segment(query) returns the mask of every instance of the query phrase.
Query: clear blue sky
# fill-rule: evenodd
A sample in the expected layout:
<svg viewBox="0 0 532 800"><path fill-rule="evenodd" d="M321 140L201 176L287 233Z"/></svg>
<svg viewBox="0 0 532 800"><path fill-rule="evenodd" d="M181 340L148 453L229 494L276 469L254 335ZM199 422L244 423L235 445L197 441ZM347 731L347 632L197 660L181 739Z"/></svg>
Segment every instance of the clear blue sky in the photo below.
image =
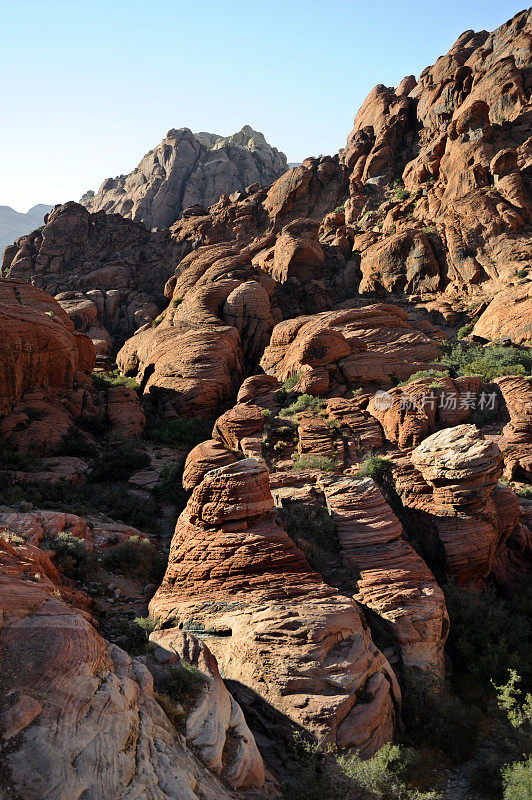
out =
<svg viewBox="0 0 532 800"><path fill-rule="evenodd" d="M372 0L277 1L151 0L91 0L13 0L4 3L1 17L0 80L2 100L0 202L24 211L37 202L54 203L78 198L85 189L97 189L105 177L131 171L144 153L156 145L171 126L229 134L248 124L264 133L269 142L285 152L290 161L299 161L308 155L336 152L344 143L356 111L374 84L397 85L404 75L418 73L449 49L461 32L470 28L491 30L527 6L510 0L448 0L444 2L422 2L418 0Z"/></svg>

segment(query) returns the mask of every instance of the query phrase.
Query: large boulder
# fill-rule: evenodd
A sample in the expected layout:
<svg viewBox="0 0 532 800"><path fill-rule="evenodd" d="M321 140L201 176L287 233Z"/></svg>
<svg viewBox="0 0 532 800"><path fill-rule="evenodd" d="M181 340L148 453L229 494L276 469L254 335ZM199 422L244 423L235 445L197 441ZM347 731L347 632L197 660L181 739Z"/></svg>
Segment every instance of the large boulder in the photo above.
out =
<svg viewBox="0 0 532 800"><path fill-rule="evenodd" d="M263 462L249 459L208 472L194 491L176 526L167 572L162 584L150 604L150 614L159 618L166 629L173 625L192 632L199 630L226 675L247 685L294 722L339 748L355 747L368 756L393 737L398 691L390 665L372 642L355 603L328 586L309 565L278 522L268 484L268 472ZM363 689L364 702L358 698Z"/></svg>

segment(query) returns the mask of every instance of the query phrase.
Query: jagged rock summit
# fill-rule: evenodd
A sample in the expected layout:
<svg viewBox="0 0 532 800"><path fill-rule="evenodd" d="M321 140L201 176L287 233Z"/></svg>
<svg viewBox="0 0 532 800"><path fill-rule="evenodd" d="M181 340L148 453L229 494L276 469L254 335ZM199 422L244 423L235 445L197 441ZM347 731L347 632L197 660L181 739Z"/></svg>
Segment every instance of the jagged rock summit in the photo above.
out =
<svg viewBox="0 0 532 800"><path fill-rule="evenodd" d="M167 227L173 224L185 209L197 206L205 209L219 200L222 195L240 191L254 184L264 186L275 180L289 168L285 155L269 145L262 134L245 125L239 132L227 137L204 132L194 134L189 128L171 129L159 145L145 155L138 165L130 174L106 179L96 194L89 191L80 200L91 211L103 210L110 213L118 213L151 227Z"/></svg>

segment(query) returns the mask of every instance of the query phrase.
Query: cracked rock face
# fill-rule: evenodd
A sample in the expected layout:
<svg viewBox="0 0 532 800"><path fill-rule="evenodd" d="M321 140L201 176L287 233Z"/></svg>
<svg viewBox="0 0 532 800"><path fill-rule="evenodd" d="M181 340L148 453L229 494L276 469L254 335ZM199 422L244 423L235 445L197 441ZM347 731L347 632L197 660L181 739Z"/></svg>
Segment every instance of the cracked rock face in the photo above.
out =
<svg viewBox="0 0 532 800"><path fill-rule="evenodd" d="M389 664L373 643L355 603L325 584L279 524L268 485L268 472L262 460L248 459L208 472L194 491L177 524L165 579L150 604L150 613L160 618L165 628L173 623L191 631L200 631L227 677L242 681L291 720L341 748L354 746L367 756L392 738L399 695L397 684Z"/></svg>

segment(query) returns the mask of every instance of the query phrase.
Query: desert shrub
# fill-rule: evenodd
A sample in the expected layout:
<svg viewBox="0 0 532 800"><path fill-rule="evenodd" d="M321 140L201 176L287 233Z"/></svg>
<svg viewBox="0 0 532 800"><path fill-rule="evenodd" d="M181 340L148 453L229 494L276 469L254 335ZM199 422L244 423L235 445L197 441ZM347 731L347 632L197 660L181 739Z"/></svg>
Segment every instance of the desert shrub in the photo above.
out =
<svg viewBox="0 0 532 800"><path fill-rule="evenodd" d="M528 499L532 500L532 487L524 487L519 489L516 493L518 496L524 499Z"/></svg>
<svg viewBox="0 0 532 800"><path fill-rule="evenodd" d="M162 424L152 429L148 432L148 436L154 441L171 447L175 447L181 445L186 445L192 447L211 437L213 425L213 421L195 418L189 418L185 419L175 419Z"/></svg>
<svg viewBox="0 0 532 800"><path fill-rule="evenodd" d="M429 369L427 370L422 370L418 371L412 375L406 380L399 383L398 386L405 386L416 380L425 379L430 379L431 381L428 388L439 388L441 379L449 376L449 372L446 370Z"/></svg>
<svg viewBox="0 0 532 800"><path fill-rule="evenodd" d="M532 350L493 344L483 348L479 346L468 346L462 343L447 345L447 351L438 362L449 371L452 377L472 375L478 375L484 380L489 382L498 376L511 374L522 375L528 375L532 368Z"/></svg>
<svg viewBox="0 0 532 800"><path fill-rule="evenodd" d="M324 402L315 396L307 394L302 394L291 404L286 408L281 411L280 416L292 416L298 413L306 411L312 412L316 412L324 408Z"/></svg>
<svg viewBox="0 0 532 800"><path fill-rule="evenodd" d="M339 213L344 212L345 208L345 205L342 205L338 206L334 209L335 213Z"/></svg>
<svg viewBox="0 0 532 800"><path fill-rule="evenodd" d="M292 469L297 470L313 469L325 471L334 471L338 468L330 457L308 454L293 456L293 462Z"/></svg>
<svg viewBox="0 0 532 800"><path fill-rule="evenodd" d="M499 597L492 588L479 592L460 587L452 580L446 580L442 586L450 619L450 631L447 644L453 663L453 683L457 691L472 692L482 703L494 696L492 681L501 685L506 678L509 669L514 669L522 676L527 690L532 686L531 629L530 619L514 610L512 602Z"/></svg>
<svg viewBox="0 0 532 800"><path fill-rule="evenodd" d="M521 279L525 278L528 276L528 272L527 268L521 268L523 269L516 270L516 276Z"/></svg>
<svg viewBox="0 0 532 800"><path fill-rule="evenodd" d="M99 484L73 485L62 480L55 483L34 481L25 483L21 486L12 486L0 483L0 504L11 505L23 501L30 502L41 508L57 510L80 515L95 513L103 513L113 519L147 531L158 531L158 521L160 514L160 508L154 500L142 498L130 493L127 483L116 482L107 485Z"/></svg>
<svg viewBox="0 0 532 800"><path fill-rule="evenodd" d="M55 535L47 538L46 543L49 548L55 551L54 561L57 567L68 577L84 583L94 574L97 566L97 561L96 556L88 551L85 541L74 536L70 533L65 531L60 531Z"/></svg>
<svg viewBox="0 0 532 800"><path fill-rule="evenodd" d="M117 367L108 372L102 371L94 371L91 376L94 387L99 390L104 390L114 386L125 386L136 390L140 387L135 379L127 376L121 375Z"/></svg>
<svg viewBox="0 0 532 800"><path fill-rule="evenodd" d="M473 786L485 792L501 794L504 784L511 786L513 780L516 793L526 786L527 774L529 767L524 759L532 753L532 697L529 693L524 699L519 688L520 678L515 671L509 670L507 683L500 686L494 686L497 694L497 711L492 716L492 722L488 735L483 741L471 776ZM518 793L515 798L521 798Z"/></svg>
<svg viewBox="0 0 532 800"><path fill-rule="evenodd" d="M10 450L5 444L0 442L0 469L32 471L39 469L41 465L41 459L33 453L24 453L17 451Z"/></svg>
<svg viewBox="0 0 532 800"><path fill-rule="evenodd" d="M472 319L471 322L464 325L460 327L457 333L457 337L459 340L470 334L479 318L478 316Z"/></svg>
<svg viewBox="0 0 532 800"><path fill-rule="evenodd" d="M102 566L111 572L123 574L135 580L156 582L162 578L166 564L166 558L157 552L156 548L150 541L139 536L131 536L113 548L106 551L102 559Z"/></svg>
<svg viewBox="0 0 532 800"><path fill-rule="evenodd" d="M56 450L55 455L69 456L84 459L92 459L97 457L99 452L97 446L87 439L87 438L77 427L71 427L65 435Z"/></svg>
<svg viewBox="0 0 532 800"><path fill-rule="evenodd" d="M532 796L532 756L529 756L527 760L514 763L504 768L502 775L504 794L504 800L529 800Z"/></svg>
<svg viewBox="0 0 532 800"><path fill-rule="evenodd" d="M410 195L409 191L401 187L397 187L395 190L395 196L396 200L401 201L406 200Z"/></svg>
<svg viewBox="0 0 532 800"><path fill-rule="evenodd" d="M144 451L137 448L130 444L126 444L122 446L115 446L110 448L101 454L91 471L90 480L94 482L102 482L120 480L126 480L135 472L149 466L151 462L148 454Z"/></svg>
<svg viewBox="0 0 532 800"><path fill-rule="evenodd" d="M176 507L178 514L182 511L186 505L187 501L187 494L183 488L182 483L182 479L184 464L184 460L177 463L163 463L159 478L159 482L153 492L155 497L162 502L170 503Z"/></svg>
<svg viewBox="0 0 532 800"><path fill-rule="evenodd" d="M392 466L389 460L376 456L368 456L361 464L356 474L357 477L370 477L378 483L381 484L389 480L392 473Z"/></svg>
<svg viewBox="0 0 532 800"><path fill-rule="evenodd" d="M118 633L115 637L114 641L131 655L140 655L149 651L149 635L158 626L158 621L150 617L138 617L133 620L121 619L118 626Z"/></svg>
<svg viewBox="0 0 532 800"><path fill-rule="evenodd" d="M177 308L183 301L183 299L182 297L178 297L178 298L173 299L172 304L173 308Z"/></svg>
<svg viewBox="0 0 532 800"><path fill-rule="evenodd" d="M478 710L463 703L457 696L453 695L439 678L434 670L421 671L415 668L405 670L403 681L403 704L402 711L404 724L409 737L415 747L428 746L456 760L463 760L471 754L477 738L480 716Z"/></svg>
<svg viewBox="0 0 532 800"><path fill-rule="evenodd" d="M291 391L297 384L300 378L300 373L295 373L290 376L283 382L282 387L286 392Z"/></svg>
<svg viewBox="0 0 532 800"><path fill-rule="evenodd" d="M439 795L434 792L422 792L408 788L403 779L405 754L400 747L389 744L384 745L372 758L363 760L356 753L338 756L331 750L296 735L295 740L295 753L299 767L297 785L293 787L285 786L284 795L285 800L358 800L371 797L381 800L439 800Z"/></svg>
<svg viewBox="0 0 532 800"><path fill-rule="evenodd" d="M338 553L340 548L337 525L327 511L325 507L317 503L313 504L307 504L300 502L292 502L281 508L280 513L285 529L292 540L296 541L301 538L308 540L326 551Z"/></svg>

